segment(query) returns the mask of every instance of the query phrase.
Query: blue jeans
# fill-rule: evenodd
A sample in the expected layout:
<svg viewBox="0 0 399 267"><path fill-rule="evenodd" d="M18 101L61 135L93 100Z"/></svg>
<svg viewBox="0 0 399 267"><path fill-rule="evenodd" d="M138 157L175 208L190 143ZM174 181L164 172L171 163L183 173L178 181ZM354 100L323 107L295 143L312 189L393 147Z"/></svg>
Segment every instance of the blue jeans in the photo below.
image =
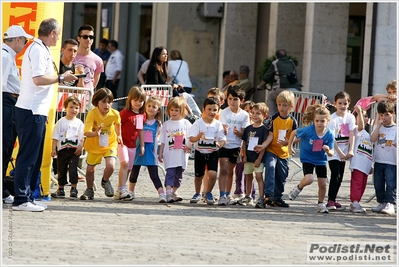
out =
<svg viewBox="0 0 399 267"><path fill-rule="evenodd" d="M397 171L396 165L386 164L376 162L374 165L374 186L378 203L389 202L395 205L396 201L396 169Z"/></svg>
<svg viewBox="0 0 399 267"><path fill-rule="evenodd" d="M265 170L264 183L265 189L265 197L270 198L275 201L282 201L282 198L287 177L288 177L289 167L289 163L288 159L281 159L276 155L270 152L265 152L265 156L264 160Z"/></svg>
<svg viewBox="0 0 399 267"><path fill-rule="evenodd" d="M46 126L47 116L39 115L33 115L32 111L15 107L16 121L16 128L19 140L19 151L17 156L15 173L14 178L14 186L15 194L13 206L17 206L26 202L33 201L32 194L35 189L42 162L44 139L46 131Z"/></svg>

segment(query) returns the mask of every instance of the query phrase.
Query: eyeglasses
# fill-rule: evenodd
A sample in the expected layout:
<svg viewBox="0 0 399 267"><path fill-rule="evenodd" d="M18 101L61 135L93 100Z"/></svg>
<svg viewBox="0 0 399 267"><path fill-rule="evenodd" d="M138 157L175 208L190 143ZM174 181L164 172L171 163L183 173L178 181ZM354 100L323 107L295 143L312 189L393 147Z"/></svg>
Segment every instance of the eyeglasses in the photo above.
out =
<svg viewBox="0 0 399 267"><path fill-rule="evenodd" d="M92 35L81 35L78 37L84 38L82 39L86 39L90 38L92 40L96 37Z"/></svg>

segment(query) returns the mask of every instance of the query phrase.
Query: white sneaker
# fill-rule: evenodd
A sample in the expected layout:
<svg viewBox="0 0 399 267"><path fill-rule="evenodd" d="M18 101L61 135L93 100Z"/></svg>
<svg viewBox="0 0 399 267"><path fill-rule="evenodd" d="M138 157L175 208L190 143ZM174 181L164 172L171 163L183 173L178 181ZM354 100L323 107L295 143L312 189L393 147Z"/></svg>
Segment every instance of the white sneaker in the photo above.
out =
<svg viewBox="0 0 399 267"><path fill-rule="evenodd" d="M7 196L9 197L3 198L3 203L8 204L12 204L14 200L14 197L11 195Z"/></svg>
<svg viewBox="0 0 399 267"><path fill-rule="evenodd" d="M131 199L135 199L135 192L131 191L128 191L131 198Z"/></svg>
<svg viewBox="0 0 399 267"><path fill-rule="evenodd" d="M294 186L296 187L292 189L288 195L290 199L291 200L295 200L295 199L299 194L302 190L301 188L300 190L298 186Z"/></svg>
<svg viewBox="0 0 399 267"><path fill-rule="evenodd" d="M118 190L120 189L116 190L116 191L113 198L116 200L121 200L128 201L133 199L126 188L121 188L123 189Z"/></svg>
<svg viewBox="0 0 399 267"><path fill-rule="evenodd" d="M45 210L44 208L31 202L26 202L18 206L13 206L12 209L16 211L28 211L37 212L41 212Z"/></svg>
<svg viewBox="0 0 399 267"><path fill-rule="evenodd" d="M162 194L159 194L159 203L166 203L167 202L167 198L165 194L164 193L160 193Z"/></svg>
<svg viewBox="0 0 399 267"><path fill-rule="evenodd" d="M320 213L329 213L328 209L327 208L324 203L319 203L317 206L317 211Z"/></svg>
<svg viewBox="0 0 399 267"><path fill-rule="evenodd" d="M383 203L379 203L379 205L371 209L373 212L380 212L385 208L386 204L385 202Z"/></svg>
<svg viewBox="0 0 399 267"><path fill-rule="evenodd" d="M234 198L230 195L227 197L227 205L236 205L237 203Z"/></svg>
<svg viewBox="0 0 399 267"><path fill-rule="evenodd" d="M245 197L245 194L234 194L233 197L236 201L240 200Z"/></svg>
<svg viewBox="0 0 399 267"><path fill-rule="evenodd" d="M389 202L387 202L385 206L381 211L381 213L386 214L392 215L395 214L395 210L394 205Z"/></svg>
<svg viewBox="0 0 399 267"><path fill-rule="evenodd" d="M350 210L354 213L363 213L367 211L363 208L361 206L357 201L355 201L351 203L350 206Z"/></svg>
<svg viewBox="0 0 399 267"><path fill-rule="evenodd" d="M33 204L37 205L43 208L44 208L45 211L47 209L47 205L45 204L41 201L33 200Z"/></svg>
<svg viewBox="0 0 399 267"><path fill-rule="evenodd" d="M227 200L226 196L221 196L219 199L218 204L219 206L223 206L221 205L226 206L227 204Z"/></svg>

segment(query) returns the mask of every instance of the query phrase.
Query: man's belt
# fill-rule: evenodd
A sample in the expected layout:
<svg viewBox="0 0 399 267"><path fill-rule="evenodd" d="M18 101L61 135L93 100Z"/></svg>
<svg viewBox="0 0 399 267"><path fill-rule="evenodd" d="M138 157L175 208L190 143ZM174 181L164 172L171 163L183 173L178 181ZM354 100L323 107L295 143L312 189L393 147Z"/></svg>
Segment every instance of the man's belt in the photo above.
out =
<svg viewBox="0 0 399 267"><path fill-rule="evenodd" d="M3 92L3 94L7 94L16 99L18 99L19 95L20 94L16 94L7 92Z"/></svg>

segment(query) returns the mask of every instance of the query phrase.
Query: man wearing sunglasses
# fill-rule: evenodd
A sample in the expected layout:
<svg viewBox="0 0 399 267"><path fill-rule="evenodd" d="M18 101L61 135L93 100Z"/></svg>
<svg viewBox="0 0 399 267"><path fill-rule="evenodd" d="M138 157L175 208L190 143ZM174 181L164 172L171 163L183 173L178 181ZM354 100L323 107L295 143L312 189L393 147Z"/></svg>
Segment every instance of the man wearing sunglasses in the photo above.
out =
<svg viewBox="0 0 399 267"><path fill-rule="evenodd" d="M18 25L13 25L8 28L3 37L4 43L2 46L2 95L3 137L3 196L3 203L12 204L14 199L7 188L7 184L5 182L6 173L13 150L16 139L15 110L15 105L20 92L20 75L15 61L16 55L22 51L29 39L33 39L34 37L26 33L22 27Z"/></svg>
<svg viewBox="0 0 399 267"><path fill-rule="evenodd" d="M97 55L91 51L91 47L94 41L94 28L90 25L86 24L81 26L78 31L77 41L79 42L78 52L74 60L74 65L83 65L86 76L84 79L84 86L91 89L93 94L98 82L101 74L104 70L103 60Z"/></svg>

